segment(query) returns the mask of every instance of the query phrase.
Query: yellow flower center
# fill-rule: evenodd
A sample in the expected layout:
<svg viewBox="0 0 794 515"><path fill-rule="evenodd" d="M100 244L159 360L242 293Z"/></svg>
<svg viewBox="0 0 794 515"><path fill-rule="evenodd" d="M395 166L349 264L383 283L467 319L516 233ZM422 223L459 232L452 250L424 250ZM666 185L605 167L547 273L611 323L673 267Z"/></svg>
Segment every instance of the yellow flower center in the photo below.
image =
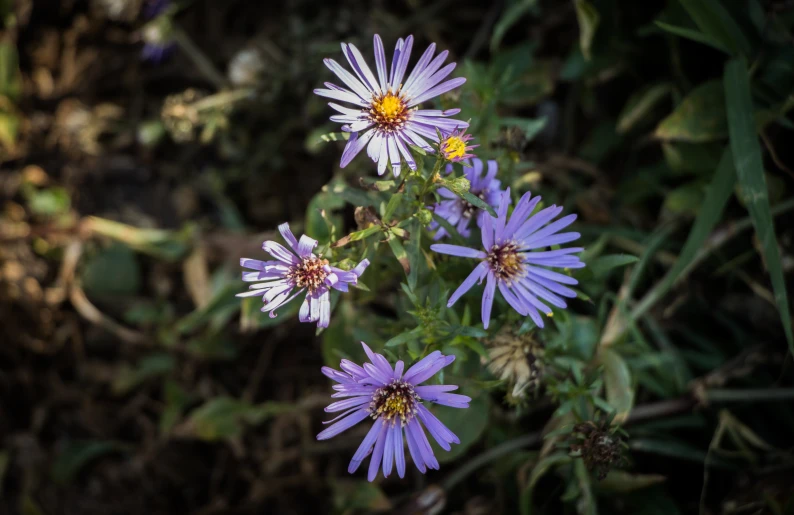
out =
<svg viewBox="0 0 794 515"><path fill-rule="evenodd" d="M442 146L442 150L448 159L460 158L464 156L466 150L466 146L464 141L460 138L456 136L453 136L448 138L443 142Z"/></svg>
<svg viewBox="0 0 794 515"><path fill-rule="evenodd" d="M499 279L509 284L515 279L524 275L525 270L521 254L518 251L518 246L514 243L511 242L500 245L494 245L491 249L486 258L491 268Z"/></svg>
<svg viewBox="0 0 794 515"><path fill-rule="evenodd" d="M368 409L370 416L374 419L382 418L389 423L394 424L399 420L401 425L405 425L414 416L420 397L415 393L412 384L397 380L395 380L390 383L380 388L375 391Z"/></svg>
<svg viewBox="0 0 794 515"><path fill-rule="evenodd" d="M405 109L405 105L400 98L391 93L388 93L380 99L376 99L373 103L373 107L377 113L381 117L386 121L391 122L395 120Z"/></svg>

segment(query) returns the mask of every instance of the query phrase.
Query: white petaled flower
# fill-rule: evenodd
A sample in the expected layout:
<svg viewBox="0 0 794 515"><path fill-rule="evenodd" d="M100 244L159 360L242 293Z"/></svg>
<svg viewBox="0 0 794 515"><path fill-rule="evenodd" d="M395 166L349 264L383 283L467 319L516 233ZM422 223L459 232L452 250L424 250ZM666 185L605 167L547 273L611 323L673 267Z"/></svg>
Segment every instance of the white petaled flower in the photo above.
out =
<svg viewBox="0 0 794 515"><path fill-rule="evenodd" d="M405 79L414 36L398 39L391 66L387 66L386 54L380 36L374 35L374 44L377 78L355 45L342 43L342 50L352 69L352 74L332 59L324 59L325 63L349 89L325 82L326 89L315 89L315 94L354 105L352 109L332 102L328 105L341 114L330 117L332 121L343 123L342 130L352 134L342 154L340 166L344 168L359 153L366 147L367 155L377 164L378 174L382 175L390 164L395 176L399 175L403 161L414 171L417 167L408 145L414 145L428 152L435 151L427 140L438 142L438 132L447 134L468 127L468 122L447 118L459 113L460 109L439 110L419 109L420 104L460 86L467 80L461 77L443 81L455 69L455 62L442 66L448 55L446 49L434 57L436 45L432 43L423 54L409 75Z"/></svg>

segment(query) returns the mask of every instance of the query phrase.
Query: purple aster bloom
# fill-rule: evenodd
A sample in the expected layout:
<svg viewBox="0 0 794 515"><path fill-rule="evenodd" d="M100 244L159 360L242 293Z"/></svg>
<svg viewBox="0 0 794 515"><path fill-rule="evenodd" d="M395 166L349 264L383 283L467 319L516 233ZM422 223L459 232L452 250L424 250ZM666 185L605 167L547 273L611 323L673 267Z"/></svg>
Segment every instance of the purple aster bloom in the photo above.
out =
<svg viewBox="0 0 794 515"><path fill-rule="evenodd" d="M438 193L443 199L433 207L434 212L449 222L463 236L467 238L470 234L469 226L471 219L476 217L478 227L482 228L485 218L490 218L487 212L479 209L455 194L446 188L439 188ZM495 178L498 168L497 162L493 160L487 161L487 173L483 175L484 168L482 160L476 158L467 162L468 167L464 167L464 177L470 181L470 192L496 209L504 190L500 190L501 182ZM434 237L436 241L450 234L435 221L428 226L430 230L438 229ZM447 171L451 172L451 165L448 165Z"/></svg>
<svg viewBox="0 0 794 515"><path fill-rule="evenodd" d="M459 162L476 156L472 154L467 153L480 145L466 145L474 137L470 134L465 134L465 129L462 130L456 130L444 137L439 146L441 152L445 160L452 162Z"/></svg>
<svg viewBox="0 0 794 515"><path fill-rule="evenodd" d="M343 372L327 367L322 367L322 373L339 384L332 386L337 391L332 398L345 398L324 408L326 412L345 412L327 423L334 423L316 436L318 440L330 439L368 418L372 418L374 423L352 458L348 468L349 473L354 473L371 451L368 480L374 481L381 463L384 477L389 476L395 463L399 477L404 478L406 466L403 439L404 433L410 455L420 472L425 473L427 468L439 470L439 465L423 429L423 425L441 447L449 452L452 443L459 444L459 438L421 403L425 401L456 408L468 408L471 399L463 395L448 393L457 389L456 385L420 385L456 359L454 355L446 356L435 350L404 372L404 361L398 361L393 369L384 356L373 352L365 343L361 342L370 361L360 366L346 359L342 360L340 366Z"/></svg>
<svg viewBox="0 0 794 515"><path fill-rule="evenodd" d="M342 43L342 50L354 73L350 73L332 59L324 59L325 63L349 89L325 82L326 89L315 89L315 94L354 105L354 109L329 102L330 107L340 113L331 117L332 121L343 123L342 130L352 133L342 155L340 165L343 169L366 146L367 155L377 164L378 174L382 175L390 162L394 176L399 175L402 161L407 162L412 171L417 168L408 145L415 145L431 153L433 149L426 139L438 142L437 130L446 133L469 126L466 122L445 118L459 113L461 109L439 110L418 109L419 104L452 90L465 82L466 78L457 78L442 82L455 68L455 62L442 67L449 51L440 52L434 59L435 44L431 44L421 57L411 73L405 78L414 36L398 39L391 66L387 67L386 55L380 36L374 35L374 41L377 78L373 73L360 52L354 45Z"/></svg>
<svg viewBox="0 0 794 515"><path fill-rule="evenodd" d="M175 43L172 37L172 23L169 15L159 15L143 27L141 34L144 45L141 56L143 60L157 64L170 55L175 47Z"/></svg>
<svg viewBox="0 0 794 515"><path fill-rule="evenodd" d="M345 271L329 265L328 261L317 256L311 251L318 245L317 241L303 234L298 241L291 231L287 222L279 226L279 231L293 251L274 241L265 241L262 248L276 260L272 261L262 261L245 258L241 258L241 266L254 271L243 271L242 276L243 281L256 283L249 286L250 291L238 294L239 297L261 296L264 302L261 312L270 312L271 319L276 316L275 310L281 306L286 304L305 291L306 295L299 312L300 322L317 322L317 326L323 328L328 327L330 319L330 287L347 293L349 284L357 284L357 280L369 264L368 260L364 258L352 271Z"/></svg>
<svg viewBox="0 0 794 515"><path fill-rule="evenodd" d="M489 216L483 218L482 237L484 251L455 245L441 244L431 245L431 249L438 253L480 259L480 263L465 280L449 299L448 306L451 306L477 282L487 277L486 285L482 300L482 319L485 329L489 324L492 306L497 287L507 302L521 315L529 315L539 328L545 327L539 311L551 316L551 310L543 301L559 308L567 308L564 297L575 298L577 293L564 285L574 285L578 283L576 279L554 271L549 268L581 268L585 266L575 254L584 248L568 248L556 250L541 250L549 247L573 241L581 236L576 232L559 233L576 219L575 213L550 223L564 208L553 205L531 215L542 198L538 196L532 198L529 192L523 195L516 206L511 217L507 216L510 198L509 187L502 195L496 220Z"/></svg>

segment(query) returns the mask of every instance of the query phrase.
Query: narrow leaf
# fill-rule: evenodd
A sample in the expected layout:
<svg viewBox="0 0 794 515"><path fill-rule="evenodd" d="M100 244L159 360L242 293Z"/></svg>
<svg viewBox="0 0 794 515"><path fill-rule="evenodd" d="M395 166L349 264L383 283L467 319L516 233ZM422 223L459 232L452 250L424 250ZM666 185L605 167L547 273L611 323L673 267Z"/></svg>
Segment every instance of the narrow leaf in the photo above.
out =
<svg viewBox="0 0 794 515"><path fill-rule="evenodd" d="M679 0L701 30L705 34L735 55L741 53L748 56L751 50L750 44L739 26L726 8L722 5L721 0Z"/></svg>
<svg viewBox="0 0 794 515"><path fill-rule="evenodd" d="M794 341L785 281L770 206L761 153L754 118L749 76L745 63L739 59L730 61L726 66L724 81L731 151L744 202L747 207L758 237L772 284L785 335L792 353L794 353Z"/></svg>

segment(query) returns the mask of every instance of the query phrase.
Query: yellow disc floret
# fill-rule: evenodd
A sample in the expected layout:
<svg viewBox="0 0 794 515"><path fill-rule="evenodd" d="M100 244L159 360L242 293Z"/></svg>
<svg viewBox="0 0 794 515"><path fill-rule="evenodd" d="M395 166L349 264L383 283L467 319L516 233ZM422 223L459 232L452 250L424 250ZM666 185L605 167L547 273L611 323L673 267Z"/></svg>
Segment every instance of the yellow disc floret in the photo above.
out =
<svg viewBox="0 0 794 515"><path fill-rule="evenodd" d="M370 118L381 131L390 132L400 128L404 122L408 119L409 114L409 110L403 98L399 95L390 91L383 95L373 97L369 113Z"/></svg>
<svg viewBox="0 0 794 515"><path fill-rule="evenodd" d="M442 144L441 148L446 158L450 160L463 157L466 151L466 146L464 141L460 137L452 136L446 139Z"/></svg>

